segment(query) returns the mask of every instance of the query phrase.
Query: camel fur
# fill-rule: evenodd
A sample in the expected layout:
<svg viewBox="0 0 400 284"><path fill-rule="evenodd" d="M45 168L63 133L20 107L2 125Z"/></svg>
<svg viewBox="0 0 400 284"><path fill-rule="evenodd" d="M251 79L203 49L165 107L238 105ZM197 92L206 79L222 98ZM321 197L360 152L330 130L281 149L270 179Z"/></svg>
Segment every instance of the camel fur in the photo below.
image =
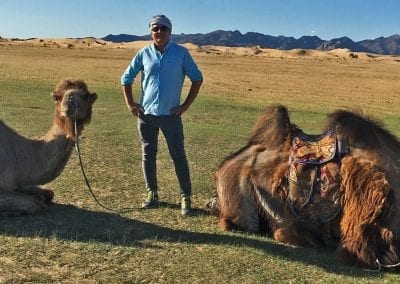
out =
<svg viewBox="0 0 400 284"><path fill-rule="evenodd" d="M289 162L289 155L293 139L299 135L305 134L300 128L291 122L287 108L282 105L272 105L267 108L256 124L248 142L243 148L229 156L222 162L215 174L216 195L207 203L210 213L219 217L219 225L224 230L242 230L252 232L268 231L275 240L293 245L318 247L327 246L336 248L338 257L350 264L372 269L376 269L382 266L394 266L400 262L400 246L399 242L400 224L400 141L373 118L366 116L359 110L342 109L329 114L323 132L333 131L347 144L347 152L339 158L333 189L338 195L337 201L340 211L333 219L322 222L299 220L290 205L290 194L288 178ZM328 162L327 166L334 166Z"/></svg>
<svg viewBox="0 0 400 284"><path fill-rule="evenodd" d="M52 128L40 139L29 139L19 134L0 120L0 216L16 216L26 214L33 214L45 209L52 200L54 195L51 190L43 189L39 186L50 182L60 175L70 156L75 143L76 134L80 135L85 125L91 121L92 106L97 98L96 93L90 93L85 82L78 80L67 79L60 81L51 95L54 102L55 108Z"/></svg>

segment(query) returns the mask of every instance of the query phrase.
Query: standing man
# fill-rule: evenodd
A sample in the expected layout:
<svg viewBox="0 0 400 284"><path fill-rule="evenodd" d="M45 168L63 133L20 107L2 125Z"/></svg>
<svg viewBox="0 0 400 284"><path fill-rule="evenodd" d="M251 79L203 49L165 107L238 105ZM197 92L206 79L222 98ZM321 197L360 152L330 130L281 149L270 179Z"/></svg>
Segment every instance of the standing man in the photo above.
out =
<svg viewBox="0 0 400 284"><path fill-rule="evenodd" d="M181 215L189 215L191 208L191 182L189 168L184 146L184 136L181 115L188 110L198 93L203 80L202 74L187 49L170 41L172 25L169 19L163 15L156 15L149 22L153 43L139 50L121 77L121 82L125 99L128 109L138 120L138 127L142 148L142 165L146 187L148 194L141 208L151 208L158 204L158 193L156 159L158 144L158 136L160 129L166 140L170 155L174 163L176 174L180 185L181 203ZM141 95L140 102L135 102L132 95L132 85L136 76L140 72L141 74ZM191 86L188 94L182 105L180 99L185 76L191 80Z"/></svg>

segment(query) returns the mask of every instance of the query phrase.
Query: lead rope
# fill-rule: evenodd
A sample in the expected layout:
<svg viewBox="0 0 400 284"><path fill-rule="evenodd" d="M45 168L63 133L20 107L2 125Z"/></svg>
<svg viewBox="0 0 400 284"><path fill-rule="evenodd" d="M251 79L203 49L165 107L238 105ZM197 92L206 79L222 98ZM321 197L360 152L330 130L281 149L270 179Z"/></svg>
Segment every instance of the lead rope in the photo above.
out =
<svg viewBox="0 0 400 284"><path fill-rule="evenodd" d="M75 142L75 149L76 149L80 167L84 178L84 180L91 195L98 205L104 209L117 213L125 213L129 211L139 210L141 208L125 208L117 209L111 208L105 205L99 201L92 189L84 169L83 164L80 153L79 141L79 137L77 127L77 115L78 107L76 101L75 103L75 118L74 122Z"/></svg>

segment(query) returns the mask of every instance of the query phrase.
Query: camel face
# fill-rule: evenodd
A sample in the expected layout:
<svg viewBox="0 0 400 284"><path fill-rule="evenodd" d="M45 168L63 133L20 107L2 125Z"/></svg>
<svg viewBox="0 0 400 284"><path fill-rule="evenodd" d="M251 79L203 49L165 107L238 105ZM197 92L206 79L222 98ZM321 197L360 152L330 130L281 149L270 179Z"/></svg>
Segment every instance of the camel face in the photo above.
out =
<svg viewBox="0 0 400 284"><path fill-rule="evenodd" d="M52 93L51 95L55 104L55 110L54 123L68 135L66 137L75 138L76 134L80 135L84 125L90 123L92 111L92 106L97 98L97 93L90 93L85 82L81 80L73 80L67 79L60 82ZM75 128L75 122L77 127Z"/></svg>
<svg viewBox="0 0 400 284"><path fill-rule="evenodd" d="M85 122L90 119L91 113L91 108L94 101L96 100L97 96L95 93L92 94L81 89L74 89L70 90L67 90L59 103L60 107L60 116L65 119L71 119L72 121L76 120L80 122Z"/></svg>

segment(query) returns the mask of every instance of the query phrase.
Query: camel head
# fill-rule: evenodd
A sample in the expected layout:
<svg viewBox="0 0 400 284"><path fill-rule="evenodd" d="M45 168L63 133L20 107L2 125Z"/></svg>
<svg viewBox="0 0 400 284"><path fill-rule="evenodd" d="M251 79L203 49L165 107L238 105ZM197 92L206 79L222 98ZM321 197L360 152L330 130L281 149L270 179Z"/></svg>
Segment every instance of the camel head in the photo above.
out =
<svg viewBox="0 0 400 284"><path fill-rule="evenodd" d="M83 129L84 125L89 123L91 119L92 107L93 104L97 98L97 93L90 93L85 82L79 80L65 79L65 80L60 81L51 95L55 104L55 110L54 121L57 126L64 130L67 136L71 138L75 138L77 132L79 136ZM77 126L77 128L75 132L75 122Z"/></svg>

